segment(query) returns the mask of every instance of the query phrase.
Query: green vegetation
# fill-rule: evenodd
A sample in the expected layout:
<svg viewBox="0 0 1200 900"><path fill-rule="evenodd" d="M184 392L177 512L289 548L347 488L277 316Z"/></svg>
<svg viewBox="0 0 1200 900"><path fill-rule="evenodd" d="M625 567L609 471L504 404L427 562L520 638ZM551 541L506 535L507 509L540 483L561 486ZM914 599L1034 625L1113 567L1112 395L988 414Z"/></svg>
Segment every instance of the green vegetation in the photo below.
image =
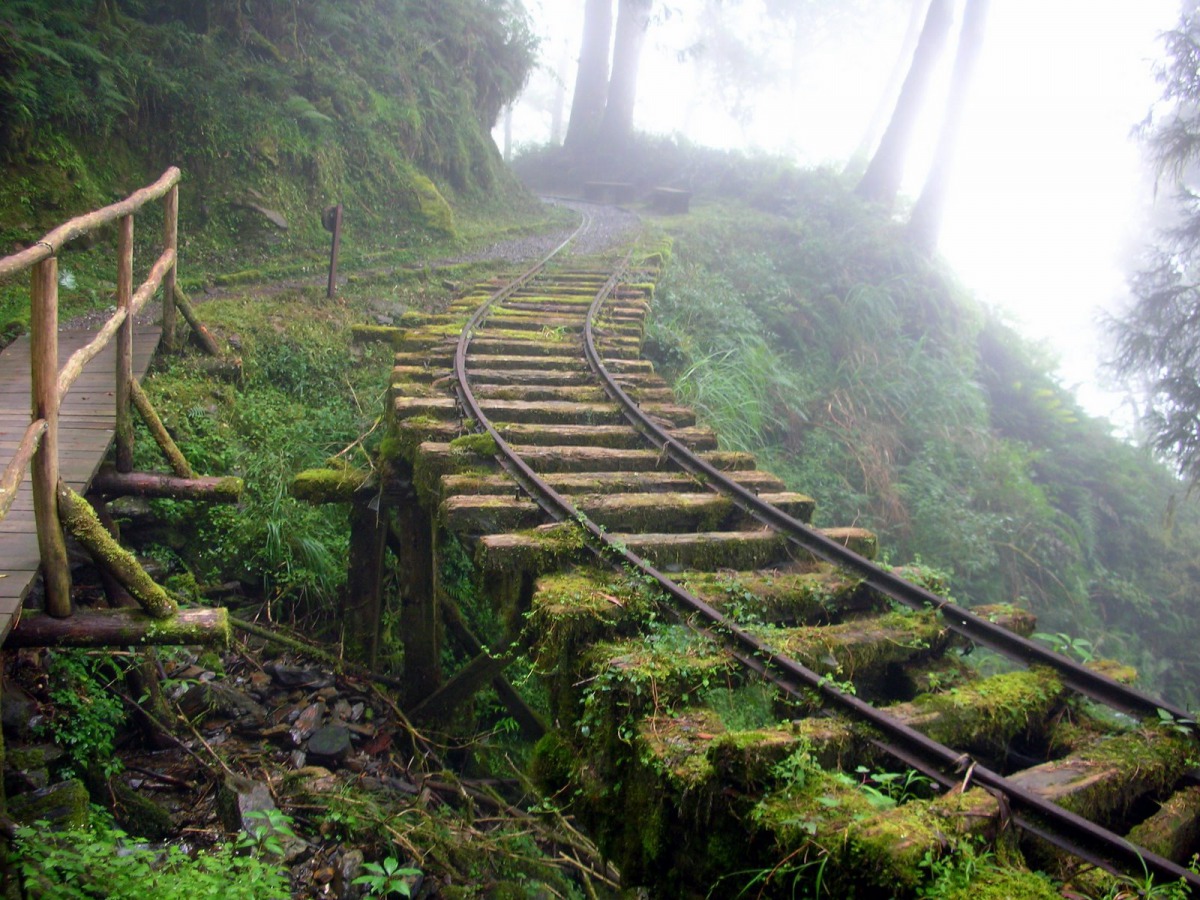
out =
<svg viewBox="0 0 1200 900"><path fill-rule="evenodd" d="M752 450L791 487L818 498L818 525L853 523L875 530L891 559L919 559L952 575L952 590L965 603L1020 602L1035 611L1043 632L1073 635L1071 649L1122 659L1139 669L1143 684L1181 703L1196 702L1199 671L1189 648L1197 638L1197 571L1193 563L1200 541L1200 518L1193 503L1183 501L1184 486L1146 452L1115 438L1106 422L1087 417L1053 375L1054 363L909 246L901 228L866 209L834 175L650 141L626 165L687 166L706 187L692 216L661 222L674 241L673 259L657 289L647 348L674 381L681 397L719 429L724 448Z"/></svg>
<svg viewBox="0 0 1200 900"><path fill-rule="evenodd" d="M116 900L136 900L150 895L163 900L199 900L205 898L227 900L281 900L291 895L286 874L280 865L255 845L247 855L241 842L225 843L190 855L176 844L154 849L131 838L96 815L88 828L53 832L46 821L18 828L15 842L16 862L30 897L60 900L81 900L101 896ZM252 836L243 833L243 839L254 843Z"/></svg>
<svg viewBox="0 0 1200 900"><path fill-rule="evenodd" d="M112 202L154 178L171 163L184 170L181 198L181 274L186 283L242 270L226 283L319 271L329 243L319 221L324 206L343 201L346 271L367 264L407 262L441 240L478 233L471 209L528 211L528 201L507 173L487 132L501 109L520 89L533 62L534 45L519 8L482 0L387 0L372 4L219 2L199 5L178 0L122 2L16 0L0 8L0 205L0 243L29 242L68 217ZM61 260L64 313L109 303L116 276L99 252L72 252ZM0 285L0 323L27 320L22 286ZM158 236L155 213L146 213L135 232L139 240Z"/></svg>

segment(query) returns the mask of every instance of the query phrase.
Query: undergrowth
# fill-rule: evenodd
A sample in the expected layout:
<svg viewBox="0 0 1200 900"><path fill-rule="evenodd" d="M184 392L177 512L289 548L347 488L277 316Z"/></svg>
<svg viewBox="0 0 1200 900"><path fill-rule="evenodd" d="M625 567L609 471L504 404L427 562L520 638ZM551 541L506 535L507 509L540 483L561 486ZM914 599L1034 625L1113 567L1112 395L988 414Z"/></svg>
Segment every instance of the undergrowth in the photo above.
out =
<svg viewBox="0 0 1200 900"><path fill-rule="evenodd" d="M831 173L792 171L695 149L693 158L681 150L676 158L723 175L699 184L693 215L660 221L675 241L673 263L658 286L646 349L729 449L748 449L792 487L818 498L817 525L860 525L878 531L886 559L919 558L951 574L955 593L967 603L1018 602L1038 613L1042 631L1069 633L1090 642L1097 656L1113 656L1139 667L1143 683L1181 703L1196 702L1197 669L1187 645L1196 638L1196 573L1187 561L1200 546L1200 518L1193 504L1177 502L1183 486L1147 455L1112 436L1105 422L1088 418L1054 376L1053 360L983 308L944 272L908 247L901 229L867 211ZM754 182L734 200L725 184Z"/></svg>

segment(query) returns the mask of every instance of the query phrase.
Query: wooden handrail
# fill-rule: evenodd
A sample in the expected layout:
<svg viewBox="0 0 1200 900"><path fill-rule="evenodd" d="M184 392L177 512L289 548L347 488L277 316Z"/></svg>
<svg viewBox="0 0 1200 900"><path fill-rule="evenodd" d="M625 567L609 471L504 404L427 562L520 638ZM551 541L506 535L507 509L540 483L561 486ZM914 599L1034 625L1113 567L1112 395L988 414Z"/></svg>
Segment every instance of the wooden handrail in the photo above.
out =
<svg viewBox="0 0 1200 900"><path fill-rule="evenodd" d="M51 256L56 255L64 244L97 228L135 212L147 203L165 196L181 179L181 171L176 167L171 167L153 184L136 191L124 200L117 203L72 219L53 230L25 250L0 259L0 280L16 274Z"/></svg>
<svg viewBox="0 0 1200 900"><path fill-rule="evenodd" d="M58 392L60 403L86 364L104 349L130 315L137 315L162 284L166 272L173 269L175 261L175 250L168 250L163 253L155 263L146 279L133 295L129 315L121 307L108 319L89 343L75 351L62 367L58 380Z"/></svg>
<svg viewBox="0 0 1200 900"><path fill-rule="evenodd" d="M39 418L30 423L25 432L12 459L0 477L0 521L6 516L14 500L19 487L24 477L25 471L40 443L41 439L47 428L46 419Z"/></svg>
<svg viewBox="0 0 1200 900"><path fill-rule="evenodd" d="M172 166L153 184L108 207L69 220L26 249L0 260L0 279L32 268L30 299L31 400L32 419L12 460L0 475L0 521L8 514L27 467L31 473L34 515L44 580L46 613L55 618L71 615L70 576L61 515L74 516L75 528L82 527L78 506L59 481L58 422L60 404L86 365L116 338L117 358L115 377L117 467L125 472L132 468L133 445L130 401L133 388L132 363L132 320L161 287L165 287L165 303L173 307L176 288L178 189L181 172ZM113 221L120 222L117 258L117 309L88 344L73 353L61 368L58 363L58 250L67 242ZM164 199L163 251L138 289L133 290L133 215L149 202ZM169 615L175 611L173 603L133 593L153 615Z"/></svg>

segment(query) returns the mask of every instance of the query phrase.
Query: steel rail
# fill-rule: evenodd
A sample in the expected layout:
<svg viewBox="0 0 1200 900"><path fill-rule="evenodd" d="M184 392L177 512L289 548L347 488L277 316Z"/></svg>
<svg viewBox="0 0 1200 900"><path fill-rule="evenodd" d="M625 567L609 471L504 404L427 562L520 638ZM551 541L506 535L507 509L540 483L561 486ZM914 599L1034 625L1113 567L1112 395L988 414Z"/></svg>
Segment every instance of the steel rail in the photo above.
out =
<svg viewBox="0 0 1200 900"><path fill-rule="evenodd" d="M1075 856L1107 867L1136 872L1143 866L1157 875L1200 887L1200 876L1048 801L982 765L967 755L941 744L843 690L798 661L777 652L613 538L541 478L504 439L485 414L470 386L466 364L470 339L494 306L515 291L502 288L483 303L459 335L454 364L456 387L462 407L495 442L499 462L518 484L557 522L572 521L586 534L588 547L602 559L631 566L652 579L682 607L699 615L724 636L723 644L734 643L733 656L792 696L801 696L804 689L813 690L836 706L869 723L900 745L898 757L925 763L919 767L945 787L960 783L946 771L967 771L969 779L1005 798L1010 806L1050 823L1056 830L1047 832L1038 822L1021 821L1032 831ZM590 356L596 352L591 326L594 311L609 297L623 273L624 265L618 266L594 299L585 328L585 344ZM1092 851L1096 845L1106 848L1106 857ZM679 445L667 436L663 449Z"/></svg>
<svg viewBox="0 0 1200 900"><path fill-rule="evenodd" d="M598 296L591 306L585 328L585 350L589 364L635 428L678 466L731 498L739 508L821 559L856 573L870 588L913 609L937 608L952 631L1023 665L1042 665L1054 668L1068 687L1116 710L1139 717L1156 718L1161 710L1196 734L1198 728L1190 712L1115 681L1037 643L978 616L968 610L881 567L839 543L823 535L765 501L683 446L640 409L605 367L595 346L593 320L603 300Z"/></svg>

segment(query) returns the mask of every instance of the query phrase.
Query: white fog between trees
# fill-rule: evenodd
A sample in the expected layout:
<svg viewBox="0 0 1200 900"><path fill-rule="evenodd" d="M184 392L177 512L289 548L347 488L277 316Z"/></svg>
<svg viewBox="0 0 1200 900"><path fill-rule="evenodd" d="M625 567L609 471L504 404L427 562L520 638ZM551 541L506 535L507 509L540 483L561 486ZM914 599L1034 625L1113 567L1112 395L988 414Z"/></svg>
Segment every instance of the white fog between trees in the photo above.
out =
<svg viewBox="0 0 1200 900"><path fill-rule="evenodd" d="M1128 303L1126 280L1152 236L1149 220L1154 181L1133 131L1160 95L1153 67L1166 54L1159 36L1178 21L1179 1L1002 0L991 5L984 42L961 129L938 250L981 300L1006 311L1024 334L1042 341L1059 360L1062 384L1074 389L1085 410L1130 428L1134 417L1129 397L1100 366L1109 349L1097 319L1101 310L1118 310ZM634 125L649 134L685 135L693 143L787 155L805 165L843 167L861 149L914 19L914 0L808 0L796 3L795 25L789 30L768 15L772 0L707 0L700 4L658 0L642 56ZM512 112L513 146L545 144L567 128L583 19L583 0L525 0L541 40L541 66ZM957 0L950 46L942 59L901 189L911 200L924 182L940 123L963 3Z"/></svg>

